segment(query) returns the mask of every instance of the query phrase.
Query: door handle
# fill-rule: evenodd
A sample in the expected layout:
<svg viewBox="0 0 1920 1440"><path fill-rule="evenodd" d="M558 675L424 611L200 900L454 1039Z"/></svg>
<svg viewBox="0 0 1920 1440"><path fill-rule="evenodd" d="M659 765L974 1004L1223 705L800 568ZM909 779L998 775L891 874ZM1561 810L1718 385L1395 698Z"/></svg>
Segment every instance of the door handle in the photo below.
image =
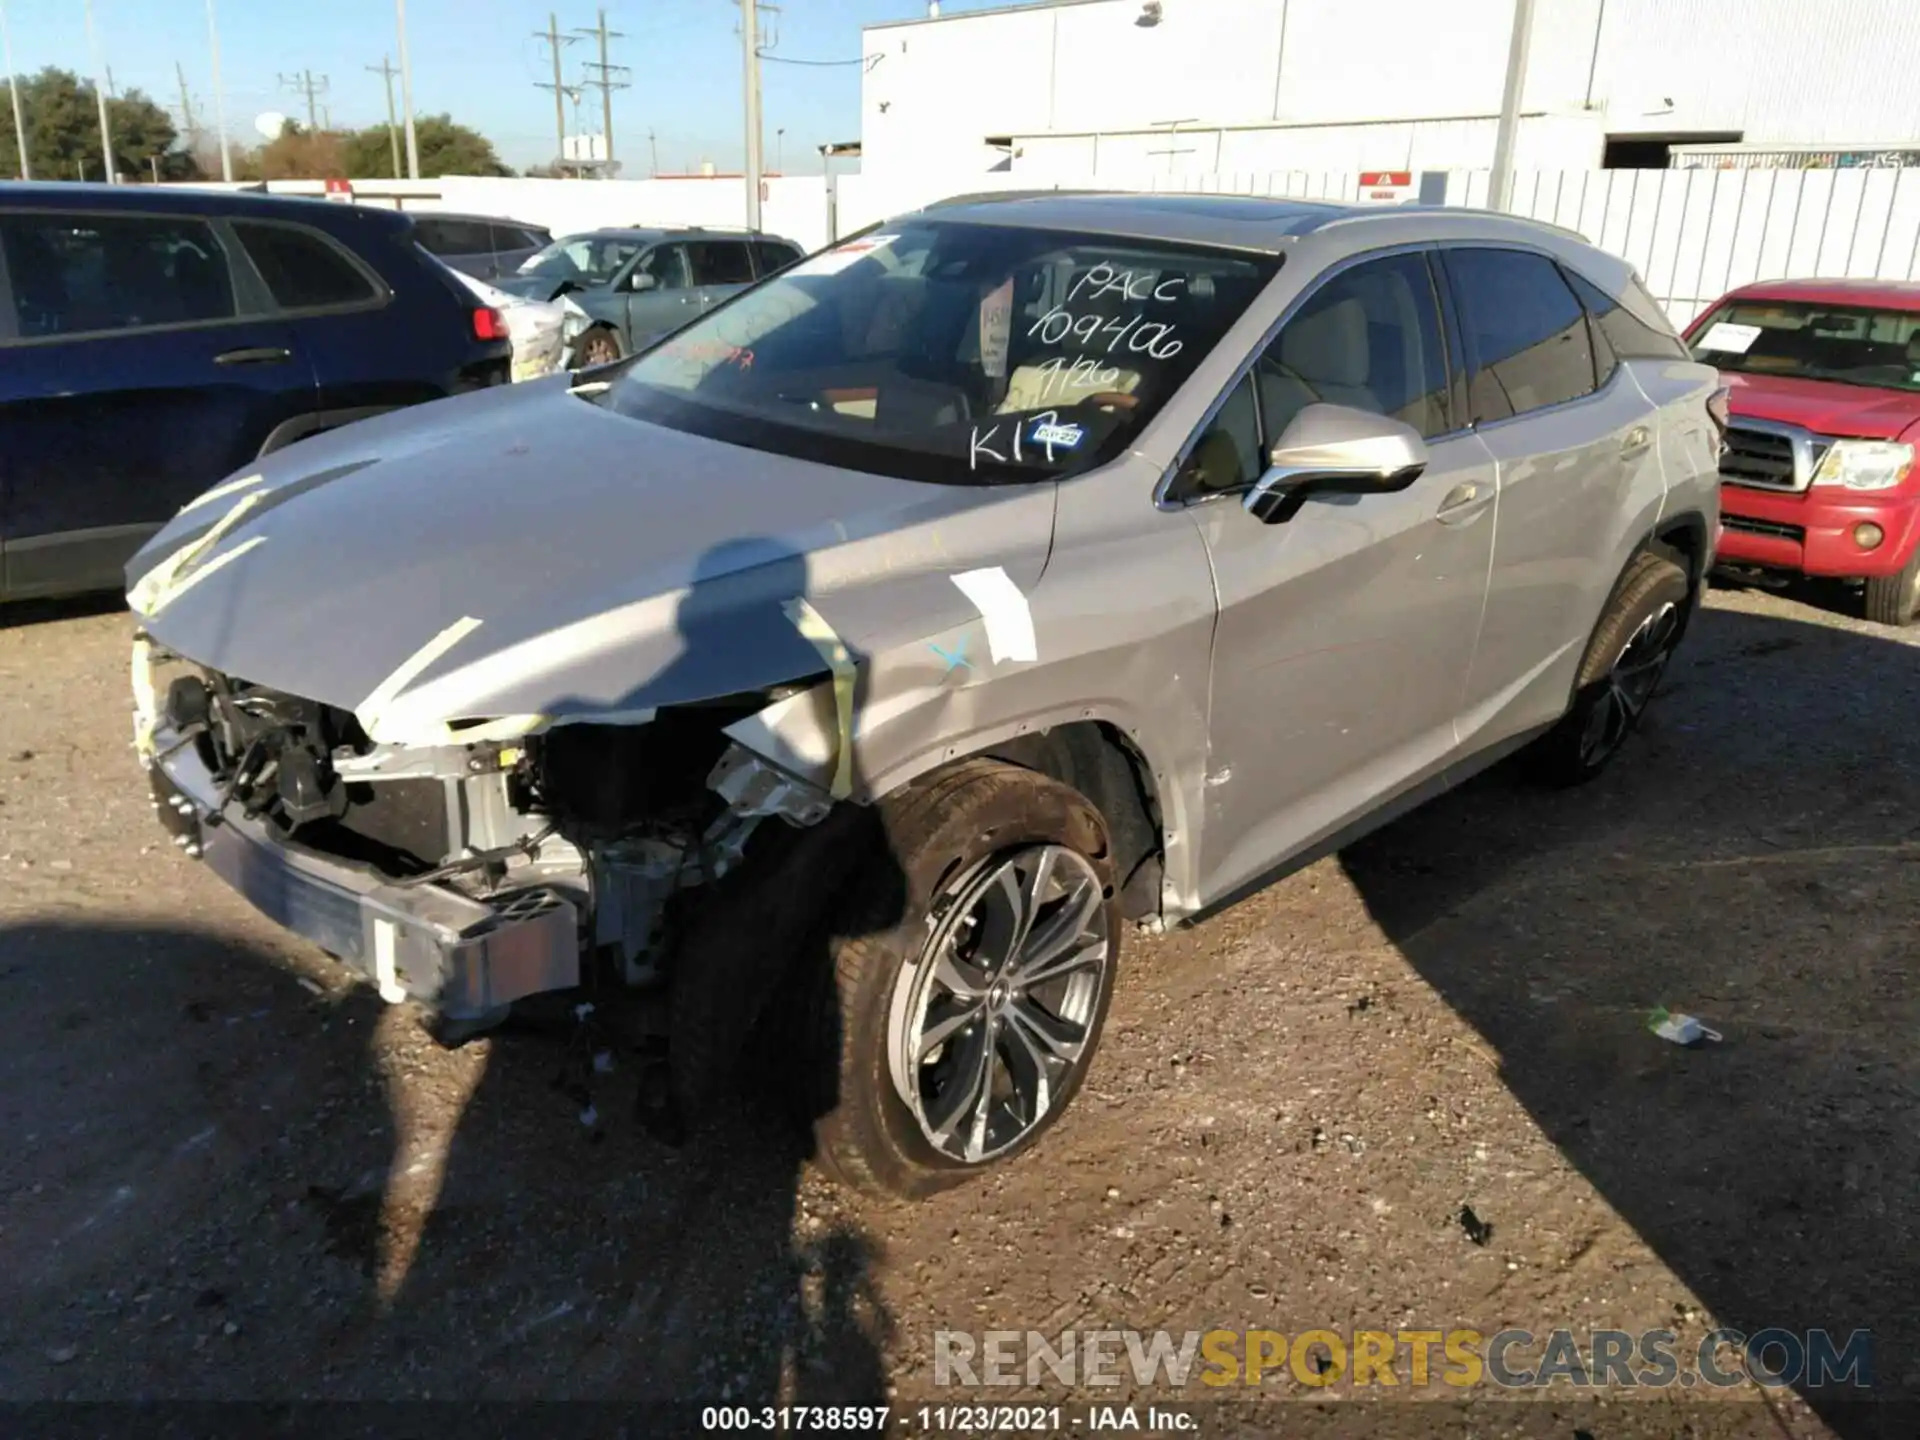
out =
<svg viewBox="0 0 1920 1440"><path fill-rule="evenodd" d="M1628 431L1622 443L1621 452L1623 456L1630 457L1647 449L1651 441L1650 431L1645 425L1637 425Z"/></svg>
<svg viewBox="0 0 1920 1440"><path fill-rule="evenodd" d="M283 347L262 346L237 348L214 356L214 364L225 365L273 364L286 362L292 358L291 351Z"/></svg>
<svg viewBox="0 0 1920 1440"><path fill-rule="evenodd" d="M1453 486L1442 500L1436 512L1436 517L1443 523L1458 523L1478 513L1492 496L1492 488L1476 481L1464 481Z"/></svg>

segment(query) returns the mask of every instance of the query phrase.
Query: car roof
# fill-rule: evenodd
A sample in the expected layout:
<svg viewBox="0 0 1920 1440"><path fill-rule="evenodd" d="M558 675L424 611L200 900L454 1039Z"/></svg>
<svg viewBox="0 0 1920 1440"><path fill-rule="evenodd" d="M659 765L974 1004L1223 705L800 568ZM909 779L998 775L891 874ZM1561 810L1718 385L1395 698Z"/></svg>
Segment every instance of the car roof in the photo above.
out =
<svg viewBox="0 0 1920 1440"><path fill-rule="evenodd" d="M771 232L692 226L662 226L658 227L600 227L567 233L557 238L568 240L588 238L623 238L647 241L667 239L704 238L745 241L764 240L792 244L788 238Z"/></svg>
<svg viewBox="0 0 1920 1440"><path fill-rule="evenodd" d="M276 196L257 192L168 185L116 185L70 182L0 182L0 209L41 209L97 213L123 210L156 213L273 218L337 225L345 216L370 217L365 223L385 225L399 232L411 223L412 216L380 207L342 204L315 197Z"/></svg>
<svg viewBox="0 0 1920 1440"><path fill-rule="evenodd" d="M481 223L501 223L551 234L547 226L506 215L471 212L433 210L407 212L417 220L429 218Z"/></svg>
<svg viewBox="0 0 1920 1440"><path fill-rule="evenodd" d="M1846 278L1827 279L1806 278L1756 282L1730 292L1726 299L1791 301L1848 306L1872 305L1890 309L1920 311L1920 282L1882 279Z"/></svg>
<svg viewBox="0 0 1920 1440"><path fill-rule="evenodd" d="M1334 226L1387 227L1414 217L1447 217L1448 225L1433 238L1478 238L1572 242L1589 249L1587 239L1576 232L1516 215L1452 205L1360 205L1324 200L1291 200L1282 196L1224 196L1220 194L1144 194L1114 190L1012 190L958 197L925 207L921 213L973 225L1016 225L1047 230L1071 230L1180 244L1203 244L1260 253L1279 253L1294 240Z"/></svg>
<svg viewBox="0 0 1920 1440"><path fill-rule="evenodd" d="M1506 213L1424 204L1368 205L1277 197L1211 194L1047 190L998 192L962 196L930 205L923 212L959 222L1067 230L1177 243L1207 244L1277 254L1291 241L1336 225L1388 225L1415 216L1449 216L1448 234L1469 230L1484 238L1552 238L1588 245L1576 232Z"/></svg>

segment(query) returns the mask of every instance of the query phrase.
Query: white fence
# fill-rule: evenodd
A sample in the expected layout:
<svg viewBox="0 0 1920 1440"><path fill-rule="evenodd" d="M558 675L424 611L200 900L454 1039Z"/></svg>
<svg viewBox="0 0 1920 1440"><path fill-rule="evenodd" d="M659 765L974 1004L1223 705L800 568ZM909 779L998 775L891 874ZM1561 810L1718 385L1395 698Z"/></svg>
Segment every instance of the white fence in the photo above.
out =
<svg viewBox="0 0 1920 1440"><path fill-rule="evenodd" d="M1725 290L1759 279L1807 276L1910 279L1920 276L1920 166L1915 168L1541 171L1516 175L1510 205L1513 212L1561 225L1630 261L1678 324L1685 324ZM1358 197L1358 176L1350 173L1172 174L1090 174L1079 180L1055 177L1036 187L1033 177L1006 171L981 174L844 175L828 182L817 176L771 179L762 209L762 227L812 248L887 217L948 196L1016 189L1091 189L1253 194L1352 201ZM737 178L606 181L451 178L429 182L357 181L356 199L417 209L501 214L546 225L557 233L607 225L744 224L744 182ZM1484 170L1419 175L1421 192L1454 205L1484 206L1490 177ZM278 182L274 191L318 193L320 182Z"/></svg>

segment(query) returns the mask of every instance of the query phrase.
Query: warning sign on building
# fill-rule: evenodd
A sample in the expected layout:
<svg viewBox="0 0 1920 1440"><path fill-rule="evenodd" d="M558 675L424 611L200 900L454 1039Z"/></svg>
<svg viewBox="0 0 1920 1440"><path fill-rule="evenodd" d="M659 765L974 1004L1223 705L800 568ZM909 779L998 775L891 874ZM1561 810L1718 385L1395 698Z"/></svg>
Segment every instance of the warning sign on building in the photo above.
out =
<svg viewBox="0 0 1920 1440"><path fill-rule="evenodd" d="M1416 199L1414 173L1407 171L1375 171L1360 173L1358 199L1363 203L1399 203Z"/></svg>
<svg viewBox="0 0 1920 1440"><path fill-rule="evenodd" d="M330 201L351 203L354 197L351 182L346 179L338 179L330 178L325 181L325 198Z"/></svg>

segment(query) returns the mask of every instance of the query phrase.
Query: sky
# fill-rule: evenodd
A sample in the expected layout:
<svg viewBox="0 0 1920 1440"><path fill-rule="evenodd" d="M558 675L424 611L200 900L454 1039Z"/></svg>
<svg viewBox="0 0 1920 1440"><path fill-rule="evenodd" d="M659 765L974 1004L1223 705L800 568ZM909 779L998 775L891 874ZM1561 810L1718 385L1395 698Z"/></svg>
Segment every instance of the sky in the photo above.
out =
<svg viewBox="0 0 1920 1440"><path fill-rule="evenodd" d="M743 165L742 59L737 4L724 0L615 0L606 6L611 64L629 66L630 87L613 94L615 155L630 178L651 170L650 130L662 173L697 170L703 160L731 170ZM487 134L507 163L518 168L551 160L556 148L553 94L551 51L541 33L554 13L563 34L596 26L598 6L585 0L406 0L415 114L445 112ZM395 0L216 0L228 132L253 144L253 118L270 110L305 120L306 99L288 84L306 71L327 83L316 104L335 127L356 127L386 120L382 58L398 62ZM766 167L817 174L819 144L858 139L861 25L923 16L925 0L785 0L777 14L762 13L761 30L775 37L762 79ZM116 94L138 87L180 119L180 66L200 122L211 130L214 114L206 0L92 0L96 36ZM92 74L83 0L0 0L10 31L13 65L22 74L51 65ZM580 62L597 60L597 42L582 37L563 47L563 82L571 87L584 76ZM599 131L600 91L590 90L580 104L581 130ZM945 13L983 7L992 0L949 0Z"/></svg>

